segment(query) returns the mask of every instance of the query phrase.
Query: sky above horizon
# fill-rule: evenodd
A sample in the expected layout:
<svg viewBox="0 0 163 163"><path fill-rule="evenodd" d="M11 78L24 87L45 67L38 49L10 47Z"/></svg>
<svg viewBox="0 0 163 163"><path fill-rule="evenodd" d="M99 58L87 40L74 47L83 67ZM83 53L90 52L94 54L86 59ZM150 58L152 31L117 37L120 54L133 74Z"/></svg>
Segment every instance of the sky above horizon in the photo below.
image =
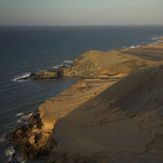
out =
<svg viewBox="0 0 163 163"><path fill-rule="evenodd" d="M0 0L0 25L163 25L163 0Z"/></svg>

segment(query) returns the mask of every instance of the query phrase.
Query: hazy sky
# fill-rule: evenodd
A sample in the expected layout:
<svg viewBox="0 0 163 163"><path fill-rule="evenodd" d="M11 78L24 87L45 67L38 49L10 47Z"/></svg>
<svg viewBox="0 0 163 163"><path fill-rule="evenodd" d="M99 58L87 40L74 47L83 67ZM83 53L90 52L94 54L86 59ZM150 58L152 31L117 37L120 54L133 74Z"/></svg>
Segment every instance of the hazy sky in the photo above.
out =
<svg viewBox="0 0 163 163"><path fill-rule="evenodd" d="M163 0L0 0L0 24L3 25L156 25L158 24L163 25Z"/></svg>

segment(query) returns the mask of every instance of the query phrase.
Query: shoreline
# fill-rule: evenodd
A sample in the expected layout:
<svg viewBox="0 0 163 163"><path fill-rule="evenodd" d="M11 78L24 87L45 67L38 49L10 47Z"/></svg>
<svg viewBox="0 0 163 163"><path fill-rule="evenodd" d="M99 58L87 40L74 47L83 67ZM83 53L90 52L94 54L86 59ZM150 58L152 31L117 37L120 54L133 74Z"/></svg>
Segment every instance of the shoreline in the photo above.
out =
<svg viewBox="0 0 163 163"><path fill-rule="evenodd" d="M30 126L27 131L28 132L23 133L19 130L24 130L24 128L20 128L15 131L11 136L17 135L17 138L13 138L13 140L18 140L17 142L20 146L24 145L24 158L30 158L32 159L44 155L46 159L48 156L48 161L52 163L52 160L57 158L58 160L62 158L61 154L70 153L69 159L73 160L76 155L78 155L78 160L85 159L97 152L90 151L92 152L87 151L85 155L80 149L76 154L73 150L67 151L69 146L65 144L65 149L63 149L64 144L61 143L65 141L63 135L55 136L56 124L58 132L64 133L58 126L58 122L63 121L72 114L81 108L87 108L93 102L92 106L96 106L96 99L100 98L101 94L110 89L127 77L135 73L145 71L149 68L150 69L154 69L159 66L163 64L162 57L159 61L154 59L153 58L151 52L157 52L158 57L161 57L162 53L163 45L162 41L158 43L152 43L133 48L129 48L114 50L106 52L98 51L90 51L83 54L78 57L74 62L70 68L65 68L64 73L65 77L74 77L79 78L79 81L77 82L69 88L62 92L57 96L45 101L39 108L39 117L36 118L35 115L30 120ZM97 122L91 122L90 123L91 119L86 119L84 123L88 122L86 126L91 127L95 125L95 127ZM120 117L118 115L112 115L110 120L112 121ZM149 52L148 57L141 56L140 52L146 55ZM76 117L80 119L81 115L76 113ZM114 106L114 102L109 104L110 107ZM81 123L79 128L86 125ZM120 111L115 109L116 110L112 111L116 113ZM161 50L160 55L158 52L159 47ZM55 153L56 158L51 155ZM64 128L61 124L61 129ZM77 150L74 146L75 152ZM99 124L100 120L97 120ZM123 113L121 116L124 117Z"/></svg>
<svg viewBox="0 0 163 163"><path fill-rule="evenodd" d="M50 67L46 69L42 69L38 71L26 72L20 75L18 75L12 78L11 80L14 82L20 82L30 80L30 75L33 73L37 73L47 71L56 71L58 68L63 67L70 67L73 63L76 58L73 60L65 60L60 64ZM119 49L121 50L124 49L133 49L138 48L142 46L153 44L157 44L163 42L163 37L161 36L157 36L159 37L150 37L148 41L146 42L145 42L138 44L127 46L122 46L121 48L111 49L106 51L115 51ZM100 50L96 50L95 48L95 51L102 51ZM91 51L90 49L89 51ZM55 80L55 77L54 78ZM48 81L48 78L47 79Z"/></svg>

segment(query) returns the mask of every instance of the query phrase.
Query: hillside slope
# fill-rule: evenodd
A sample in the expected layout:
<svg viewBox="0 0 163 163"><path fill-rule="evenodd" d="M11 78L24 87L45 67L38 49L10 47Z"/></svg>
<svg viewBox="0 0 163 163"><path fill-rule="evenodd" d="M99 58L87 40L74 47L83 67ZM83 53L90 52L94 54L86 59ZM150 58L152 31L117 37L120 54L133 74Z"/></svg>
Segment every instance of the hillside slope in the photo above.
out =
<svg viewBox="0 0 163 163"><path fill-rule="evenodd" d="M70 153L73 155L78 154L85 158L86 163L88 158L93 157L90 159L101 163L103 159L109 160L112 162L117 161L117 162L121 161L128 162L132 161L145 162L163 162L163 84L163 66L145 69L132 74L118 82L97 96L76 109L57 122L54 129L54 138L58 145L58 147L53 150L56 152L58 148L59 150L64 149L63 151ZM55 159L55 154L52 152L49 159Z"/></svg>

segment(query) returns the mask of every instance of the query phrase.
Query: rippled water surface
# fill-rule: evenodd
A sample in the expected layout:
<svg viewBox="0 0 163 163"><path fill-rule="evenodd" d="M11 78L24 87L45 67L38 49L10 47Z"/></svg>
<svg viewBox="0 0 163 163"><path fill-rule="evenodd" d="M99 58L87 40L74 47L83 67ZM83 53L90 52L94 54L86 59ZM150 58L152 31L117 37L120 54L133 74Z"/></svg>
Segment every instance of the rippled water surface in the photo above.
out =
<svg viewBox="0 0 163 163"><path fill-rule="evenodd" d="M71 85L75 81L66 79L43 81L27 81L17 82L13 80L20 76L25 75L31 72L50 68L60 64L69 63L83 52L93 49L102 50L109 50L114 48L118 48L132 46L136 46L143 43L147 43L152 41L163 35L163 27L115 27L110 27L0 27L0 155L0 162L7 162L7 158L5 155L7 148L11 146L5 139L5 134L16 124L19 119L20 118L15 116L19 113L25 112L36 111L39 105L46 99L58 94L60 92Z"/></svg>

